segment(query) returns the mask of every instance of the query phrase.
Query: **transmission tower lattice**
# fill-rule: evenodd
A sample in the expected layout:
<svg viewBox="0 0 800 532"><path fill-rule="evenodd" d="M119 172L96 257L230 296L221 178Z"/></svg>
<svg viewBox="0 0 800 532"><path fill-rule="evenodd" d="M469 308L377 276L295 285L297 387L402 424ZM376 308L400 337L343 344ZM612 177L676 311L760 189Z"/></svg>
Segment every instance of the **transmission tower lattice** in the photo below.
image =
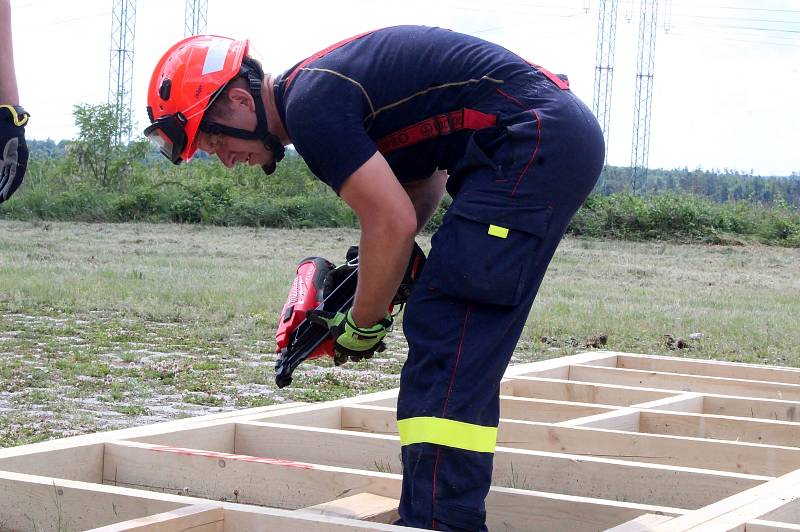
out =
<svg viewBox="0 0 800 532"><path fill-rule="evenodd" d="M594 82L593 110L602 128L606 144L606 160L608 152L610 133L610 115L616 33L618 0L599 0L595 75Z"/></svg>
<svg viewBox="0 0 800 532"><path fill-rule="evenodd" d="M108 103L114 106L117 120L117 126L114 141L118 144L129 139L131 134L132 120L131 116L135 25L136 25L136 0L113 0L109 78L108 93Z"/></svg>
<svg viewBox="0 0 800 532"><path fill-rule="evenodd" d="M186 0L185 9L185 15L184 36L198 35L207 33L207 16L208 4L207 0Z"/></svg>
<svg viewBox="0 0 800 532"><path fill-rule="evenodd" d="M658 0L642 0L639 24L639 33L634 116L631 161L631 180L633 193L644 190L646 183L647 167L648 163L653 83L654 57L656 40Z"/></svg>

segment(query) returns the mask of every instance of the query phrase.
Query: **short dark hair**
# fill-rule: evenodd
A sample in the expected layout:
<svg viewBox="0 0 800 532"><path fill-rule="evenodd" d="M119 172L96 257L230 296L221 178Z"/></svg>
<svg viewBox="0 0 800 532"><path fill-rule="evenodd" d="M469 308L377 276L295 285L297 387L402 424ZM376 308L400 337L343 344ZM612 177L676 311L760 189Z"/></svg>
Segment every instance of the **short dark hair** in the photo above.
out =
<svg viewBox="0 0 800 532"><path fill-rule="evenodd" d="M204 121L208 120L212 121L226 116L230 105L227 97L231 88L238 88L249 89L248 81L246 76L245 69L249 68L251 71L255 71L263 81L264 75L263 70L259 61L247 55L243 60L243 67L238 75L228 82L225 86L220 89L218 94L212 97L213 103L206 111L203 118Z"/></svg>

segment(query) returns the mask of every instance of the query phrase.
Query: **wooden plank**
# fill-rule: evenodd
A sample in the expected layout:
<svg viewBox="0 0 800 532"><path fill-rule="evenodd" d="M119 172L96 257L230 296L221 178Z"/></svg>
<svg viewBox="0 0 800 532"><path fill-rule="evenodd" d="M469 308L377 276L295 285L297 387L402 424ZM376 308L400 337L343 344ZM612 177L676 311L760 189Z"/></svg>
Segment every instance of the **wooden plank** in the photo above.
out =
<svg viewBox="0 0 800 532"><path fill-rule="evenodd" d="M263 457L152 445L135 442L106 443L104 462L104 483L144 489L164 491L183 495L294 510L332 500L345 494L367 492L399 499L400 493L399 475L362 471L325 465Z"/></svg>
<svg viewBox="0 0 800 532"><path fill-rule="evenodd" d="M616 410L604 413L566 421L557 424L561 426L582 426L586 427L635 432L639 432L639 410L631 408L621 408Z"/></svg>
<svg viewBox="0 0 800 532"><path fill-rule="evenodd" d="M2 530L85 530L149 515L157 514L200 503L204 504L221 505L224 509L225 532L251 532L255 530L268 530L272 532L342 532L369 531L404 532L410 529L380 523L362 522L348 519L301 514L285 510L219 501L205 501L183 496L118 487L0 471L0 500L5 508L14 508L14 512L4 512L0 517Z"/></svg>
<svg viewBox="0 0 800 532"><path fill-rule="evenodd" d="M495 453L492 484L496 486L520 488L586 497L593 497L685 508L696 508L773 478L722 473L686 468L629 462L611 459L503 448L498 448ZM401 469L398 438L394 436L253 422L244 422L237 426L238 453L314 463L326 459L326 463L340 467L399 473Z"/></svg>
<svg viewBox="0 0 800 532"><path fill-rule="evenodd" d="M589 530L603 530L646 513L660 513L671 516L680 515L685 512L680 509L580 497L506 488L491 488L486 502L487 507L500 508L502 513L499 519L490 519L488 523L489 530L513 531L572 532L585 532Z"/></svg>
<svg viewBox="0 0 800 532"><path fill-rule="evenodd" d="M169 433L187 428L209 427L218 424L224 424L233 419L244 420L285 409L296 408L304 403L288 403L226 412L199 417L187 418L149 425L134 427L112 431L86 434L65 438L60 438L16 447L0 448L0 460L40 453L39 460L45 460L42 465L58 466L61 460L57 458L53 459L45 458L49 452L67 450L72 448L85 447L103 443L107 441L142 438L156 435ZM85 464L91 463L94 459L90 456ZM69 476L77 476L73 471ZM71 464L63 467L73 467ZM362 396L368 399L371 396ZM64 457L69 455L60 455Z"/></svg>
<svg viewBox="0 0 800 532"><path fill-rule="evenodd" d="M671 411L703 414L704 400L704 395L690 392L674 396L638 404L633 406L638 409L650 409L666 411Z"/></svg>
<svg viewBox="0 0 800 532"><path fill-rule="evenodd" d="M655 400L685 395L685 392L640 388L611 384L574 382L559 380L516 377L508 380L506 393L520 397L593 403L599 406L631 406ZM800 421L800 402L703 393L703 409L700 413L771 419L787 421Z"/></svg>
<svg viewBox="0 0 800 532"><path fill-rule="evenodd" d="M682 392L669 392L657 389L634 388L627 386L608 384L579 383L566 380L525 377L515 377L510 380L514 396L541 399L568 401L610 406L629 406L667 397L671 397Z"/></svg>
<svg viewBox="0 0 800 532"><path fill-rule="evenodd" d="M594 364L612 367L616 367L617 363L616 361L618 353L614 352L596 351L591 351L565 357L559 357L517 366L510 366L505 373L505 377L509 378L523 376L533 377L538 376L544 376L552 370L559 374L563 374L561 368L565 368L575 364Z"/></svg>
<svg viewBox="0 0 800 532"><path fill-rule="evenodd" d="M575 365L570 367L570 380L597 383L607 383L632 387L659 388L664 390L685 391L741 396L749 396L771 399L800 400L800 385L752 380L711 377L637 370Z"/></svg>
<svg viewBox="0 0 800 532"><path fill-rule="evenodd" d="M648 411L642 410L639 420L639 430L645 433L739 441L791 447L800 447L800 423L755 419L676 412Z"/></svg>
<svg viewBox="0 0 800 532"><path fill-rule="evenodd" d="M731 416L768 419L784 421L800 422L800 402L771 399L773 400L742 397L724 396L707 393L704 397L703 409L700 413Z"/></svg>
<svg viewBox="0 0 800 532"><path fill-rule="evenodd" d="M162 447L134 442L118 442L106 444L105 467L105 482L127 487L180 493L203 498L234 500L245 503L295 509L320 503L348 494L367 492L399 499L401 479L399 475L296 462L283 462L268 458ZM493 487L487 499L488 528L525 530L530 524L529 508L537 508L551 520L565 519L564 527L557 530L579 530L570 525L576 518L567 516L570 503L577 508L587 504L596 514L592 518L601 522L651 510L678 513L683 513L680 509L603 500L553 495L530 491Z"/></svg>
<svg viewBox="0 0 800 532"><path fill-rule="evenodd" d="M102 485L9 472L0 472L0 530L85 530L118 522L174 510L192 503L190 499L154 499L137 490L104 490Z"/></svg>
<svg viewBox="0 0 800 532"><path fill-rule="evenodd" d="M796 501L793 501L785 505L760 517L760 519L787 523L800 524L800 502Z"/></svg>
<svg viewBox="0 0 800 532"><path fill-rule="evenodd" d="M721 361L647 355L619 354L616 359L618 368L683 374L776 382L800 385L800 369L796 368Z"/></svg>
<svg viewBox="0 0 800 532"><path fill-rule="evenodd" d="M800 455L795 448L741 442L708 440L703 439L565 426L542 423L501 419L498 436L498 446L512 448L625 459L643 462L690 467L768 476L779 476L800 467ZM396 434L393 409L363 406L359 407L345 407L343 411L354 430Z"/></svg>
<svg viewBox="0 0 800 532"><path fill-rule="evenodd" d="M397 521L400 517L398 512L399 500L368 493L363 493L296 510L298 512L315 513L324 516L335 516L358 520L391 524Z"/></svg>
<svg viewBox="0 0 800 532"><path fill-rule="evenodd" d="M224 512L222 506L193 505L177 509L172 511L130 520L93 529L88 532L183 532L191 530L191 532L223 532Z"/></svg>
<svg viewBox="0 0 800 532"><path fill-rule="evenodd" d="M667 523L654 526L653 530L657 532L671 532L689 530L702 527L702 530L731 530L742 529L749 522L795 501L800 500L800 471L794 471L785 475L697 510L678 517Z"/></svg>
<svg viewBox="0 0 800 532"><path fill-rule="evenodd" d="M772 521L759 519L746 523L744 530L747 532L781 532L800 531L800 525L796 524Z"/></svg>
<svg viewBox="0 0 800 532"><path fill-rule="evenodd" d="M0 470L27 474L53 477L85 482L101 482L102 474L103 443L88 443L86 444L48 450L36 450L0 458Z"/></svg>
<svg viewBox="0 0 800 532"><path fill-rule="evenodd" d="M652 530L655 525L667 522L673 519L673 517L669 516L654 514L644 514L635 519L606 530L605 532L648 532Z"/></svg>
<svg viewBox="0 0 800 532"><path fill-rule="evenodd" d="M599 414L615 410L611 407L605 407L587 403L526 398L500 395L500 415L504 418L545 422L558 422L576 418Z"/></svg>
<svg viewBox="0 0 800 532"><path fill-rule="evenodd" d="M130 438L129 441L179 447L200 447L206 450L212 450L220 452L233 452L235 447L235 424L227 421L208 426L190 427L162 433L149 435L136 438Z"/></svg>

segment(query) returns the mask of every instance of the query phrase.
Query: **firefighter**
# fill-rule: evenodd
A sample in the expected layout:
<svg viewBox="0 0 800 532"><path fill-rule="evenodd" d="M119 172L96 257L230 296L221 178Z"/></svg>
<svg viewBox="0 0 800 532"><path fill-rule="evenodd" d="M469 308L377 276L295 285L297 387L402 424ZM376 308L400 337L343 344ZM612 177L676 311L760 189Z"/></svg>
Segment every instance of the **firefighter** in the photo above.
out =
<svg viewBox="0 0 800 532"><path fill-rule="evenodd" d="M261 166L269 175L291 142L315 175L330 186L355 211L361 226L359 282L353 309L330 320L338 351L353 355L371 354L384 336L392 318L385 311L402 278L414 238L436 210L446 190L454 199L433 239L427 263L407 305L402 326L410 349L402 371L397 413L403 464L403 483L399 524L441 530L486 530L485 499L490 486L499 415L499 383L517 343L548 264L572 217L594 186L604 161L604 144L600 128L589 110L569 89L568 81L491 42L443 29L417 26L399 26L360 34L306 58L276 78L265 73L248 55L248 42L210 36L191 37L173 46L156 66L147 95L151 124L145 132L175 164L189 160L198 148L216 155L227 168L240 163Z"/></svg>
<svg viewBox="0 0 800 532"><path fill-rule="evenodd" d="M18 189L26 172L28 157L28 150L24 133L29 117L28 113L19 105L19 97L14 66L11 27L10 0L0 0L0 203L4 202Z"/></svg>

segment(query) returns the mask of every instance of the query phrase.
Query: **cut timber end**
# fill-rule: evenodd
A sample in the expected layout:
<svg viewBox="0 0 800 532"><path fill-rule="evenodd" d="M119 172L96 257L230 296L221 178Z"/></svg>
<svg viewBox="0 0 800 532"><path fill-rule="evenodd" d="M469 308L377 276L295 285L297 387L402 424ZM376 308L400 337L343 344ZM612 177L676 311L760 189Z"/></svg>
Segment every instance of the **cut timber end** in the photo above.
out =
<svg viewBox="0 0 800 532"><path fill-rule="evenodd" d="M599 351L508 368L501 385L500 422L491 489L486 499L487 523L490 530L581 532L585 530L644 531L800 531L800 369ZM0 450L0 528L58 530L240 532L259 530L298 532L409 531L389 524L396 521L402 469L396 423L397 389L319 404L280 405L187 419L143 427L86 435Z"/></svg>
<svg viewBox="0 0 800 532"><path fill-rule="evenodd" d="M297 510L299 512L308 512L326 516L333 516L366 521L390 524L396 522L399 518L398 508L399 500L368 493L364 493Z"/></svg>

